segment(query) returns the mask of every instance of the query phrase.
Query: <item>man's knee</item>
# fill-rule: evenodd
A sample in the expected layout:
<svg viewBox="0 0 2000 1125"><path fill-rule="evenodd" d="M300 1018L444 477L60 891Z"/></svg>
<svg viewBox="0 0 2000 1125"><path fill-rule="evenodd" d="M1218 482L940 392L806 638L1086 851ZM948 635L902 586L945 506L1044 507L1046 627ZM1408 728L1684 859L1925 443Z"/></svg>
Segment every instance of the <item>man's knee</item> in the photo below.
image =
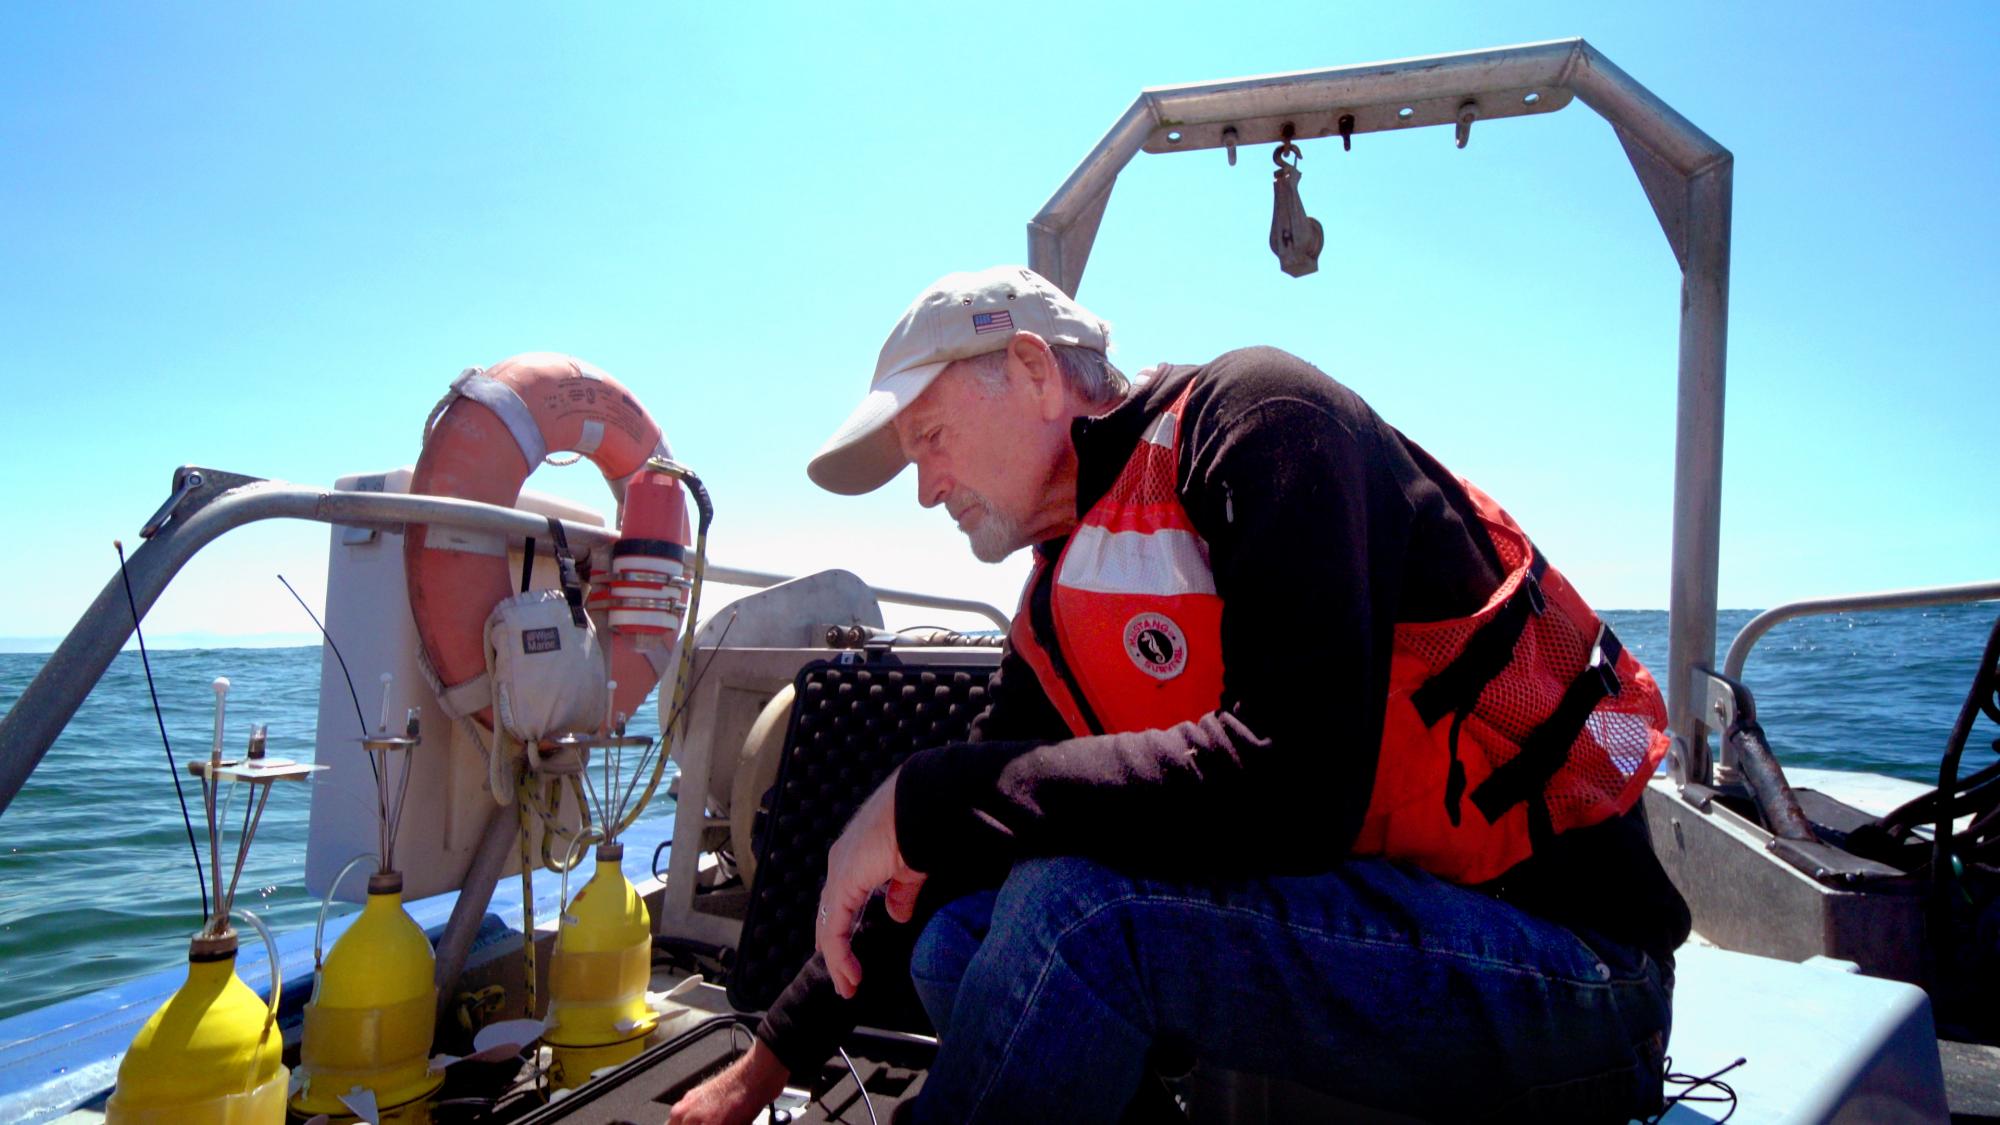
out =
<svg viewBox="0 0 2000 1125"><path fill-rule="evenodd" d="M992 954L986 963L993 971L1018 978L1023 988L1055 971L1130 1022L1143 1022L1147 1004L1139 991L1144 942L1141 931L1160 921L1156 895L1146 885L1105 865L1086 859L1065 856L1033 859L1017 864L998 892L986 945Z"/></svg>
<svg viewBox="0 0 2000 1125"><path fill-rule="evenodd" d="M1100 912L1121 907L1136 898L1140 889L1134 880L1097 861L1073 856L1027 858L1014 866L1000 890L994 911L996 923L1032 917L1061 931Z"/></svg>
<svg viewBox="0 0 2000 1125"><path fill-rule="evenodd" d="M961 976L972 951L977 948L977 939L970 936L960 924L948 919L942 911L929 921L920 934L912 949L910 964L912 977L920 984L929 983L953 984Z"/></svg>

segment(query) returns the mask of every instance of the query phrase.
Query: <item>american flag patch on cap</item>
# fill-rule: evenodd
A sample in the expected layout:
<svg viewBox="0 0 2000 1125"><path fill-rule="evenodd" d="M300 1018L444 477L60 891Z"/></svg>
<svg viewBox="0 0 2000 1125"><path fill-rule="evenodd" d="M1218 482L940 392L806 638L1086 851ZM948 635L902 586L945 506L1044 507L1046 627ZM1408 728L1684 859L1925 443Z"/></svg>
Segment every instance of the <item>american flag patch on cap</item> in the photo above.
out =
<svg viewBox="0 0 2000 1125"><path fill-rule="evenodd" d="M1014 328L1010 312L1002 310L994 312L974 313L972 321L975 334L980 334L996 331L1010 330Z"/></svg>

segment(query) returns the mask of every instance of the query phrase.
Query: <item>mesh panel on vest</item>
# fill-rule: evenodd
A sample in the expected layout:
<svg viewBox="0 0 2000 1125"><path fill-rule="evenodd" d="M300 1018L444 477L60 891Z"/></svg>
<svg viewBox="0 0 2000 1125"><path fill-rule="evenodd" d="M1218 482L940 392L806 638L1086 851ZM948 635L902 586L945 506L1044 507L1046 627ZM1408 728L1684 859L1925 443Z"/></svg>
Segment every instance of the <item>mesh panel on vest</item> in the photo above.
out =
<svg viewBox="0 0 2000 1125"><path fill-rule="evenodd" d="M1665 725L1664 709L1655 691L1627 690L1644 671L1628 653L1617 665L1622 690L1599 703L1571 745L1568 759L1550 781L1544 796L1556 832L1592 824L1617 811L1618 800L1647 761ZM1552 604L1544 612L1530 616L1513 653L1508 672L1487 683L1472 713L1473 720L1505 736L1504 740L1478 740L1489 771L1514 757L1515 747L1553 711L1572 680L1587 667L1597 635ZM1525 539L1497 532L1490 536L1508 579L1477 615L1445 622L1398 624L1395 649L1401 658L1413 657L1432 670L1446 667L1528 577Z"/></svg>
<svg viewBox="0 0 2000 1125"><path fill-rule="evenodd" d="M1107 492L1106 498L1120 508L1171 506L1178 512L1177 481L1177 450L1180 419L1193 384L1189 386L1161 415ZM1167 443L1161 444L1151 439L1157 437Z"/></svg>
<svg viewBox="0 0 2000 1125"><path fill-rule="evenodd" d="M759 852L756 878L728 984L729 1001L742 1012L766 1010L812 954L816 913L830 845L858 808L896 766L916 750L965 740L974 717L985 708L990 669L952 665L816 662L803 668L796 680L797 702L793 709Z"/></svg>

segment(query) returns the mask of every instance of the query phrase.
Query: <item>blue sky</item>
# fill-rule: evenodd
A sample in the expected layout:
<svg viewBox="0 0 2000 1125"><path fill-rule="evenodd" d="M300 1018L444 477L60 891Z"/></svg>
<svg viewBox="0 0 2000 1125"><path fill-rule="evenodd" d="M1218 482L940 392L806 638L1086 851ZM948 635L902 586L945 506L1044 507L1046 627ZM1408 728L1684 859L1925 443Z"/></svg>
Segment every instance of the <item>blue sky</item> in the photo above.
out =
<svg viewBox="0 0 2000 1125"><path fill-rule="evenodd" d="M1581 36L1736 153L1722 603L1740 607L1845 591L1993 578L2000 540L1992 489L2000 395L1989 339L1999 300L1997 5L1722 4L1071 5L814 5L10 5L0 12L0 439L15 548L0 555L0 636L59 635L88 603L184 461L312 484L414 461L422 419L457 370L527 350L565 350L600 364L636 391L716 496L715 559L788 572L843 564L878 584L970 594L1010 608L1024 564L975 564L942 512L919 510L908 478L862 500L812 490L802 464L862 392L884 332L913 294L939 272L1025 259L1024 224L1142 87ZM1478 128L1463 152L1442 129L1306 146L1301 191L1329 235L1318 275L1286 278L1264 245L1271 206L1267 154L1142 157L1122 176L1079 297L1114 324L1118 359L1129 369L1265 342L1294 350L1361 391L1390 420L1501 499L1600 606L1665 605L1679 274L1610 129L1579 103L1556 115ZM307 627L273 574L317 597L328 551L319 525L265 525L231 535L197 559L148 621L154 634L291 632ZM538 472L531 486L599 503L603 486L583 467Z"/></svg>

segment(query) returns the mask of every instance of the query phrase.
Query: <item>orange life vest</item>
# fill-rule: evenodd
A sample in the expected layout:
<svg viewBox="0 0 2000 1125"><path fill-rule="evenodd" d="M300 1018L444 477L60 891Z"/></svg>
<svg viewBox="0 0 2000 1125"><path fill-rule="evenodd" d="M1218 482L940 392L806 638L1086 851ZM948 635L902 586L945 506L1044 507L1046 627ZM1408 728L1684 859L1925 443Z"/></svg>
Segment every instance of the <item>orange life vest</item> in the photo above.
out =
<svg viewBox="0 0 2000 1125"><path fill-rule="evenodd" d="M1503 568L1504 578L1478 612L1451 620L1396 624L1381 748L1370 802L1352 852L1405 860L1456 883L1475 884L1497 878L1557 833L1597 823L1631 809L1667 749L1665 706L1656 683L1497 503L1460 478ZM1010 644L1032 669L1050 700L1076 735L1165 728L1216 710L1222 694L1221 602L1202 541L1176 494L1177 445L1192 382L1151 424L1110 490L1083 516L1057 560L1042 634L1054 639L1053 647L1041 644L1032 602L1048 562L1038 558L1010 632Z"/></svg>

